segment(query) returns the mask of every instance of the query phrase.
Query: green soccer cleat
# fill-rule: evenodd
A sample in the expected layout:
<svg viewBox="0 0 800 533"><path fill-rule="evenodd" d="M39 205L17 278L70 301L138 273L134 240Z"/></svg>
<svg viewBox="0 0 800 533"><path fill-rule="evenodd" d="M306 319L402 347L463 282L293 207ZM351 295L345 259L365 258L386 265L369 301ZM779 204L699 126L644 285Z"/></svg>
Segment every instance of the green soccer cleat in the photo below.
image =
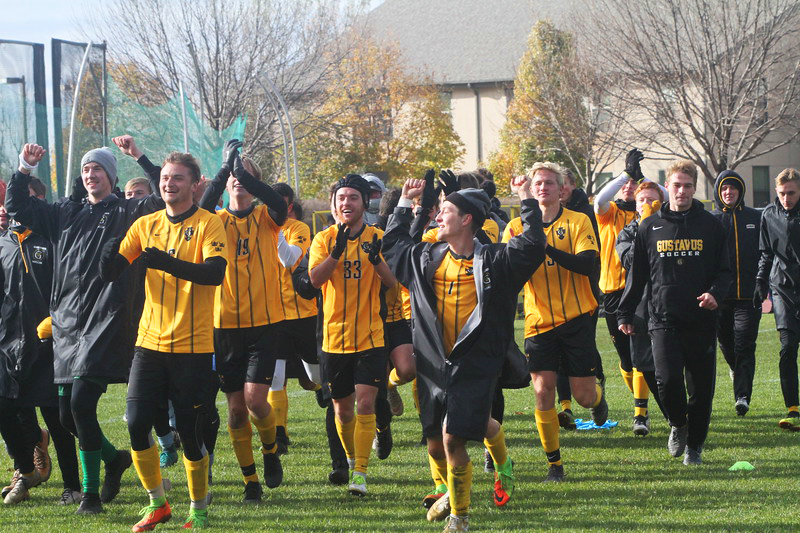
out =
<svg viewBox="0 0 800 533"><path fill-rule="evenodd" d="M436 487L423 498L422 506L426 509L430 509L434 504L438 500L447 492L447 484L441 484Z"/></svg>
<svg viewBox="0 0 800 533"><path fill-rule="evenodd" d="M207 509L197 509L191 508L189 516L186 522L183 527L183 529L200 529L208 527L208 514Z"/></svg>
<svg viewBox="0 0 800 533"><path fill-rule="evenodd" d="M795 412L790 412L788 417L784 418L779 421L779 428L794 432L800 431L800 416Z"/></svg>
<svg viewBox="0 0 800 533"><path fill-rule="evenodd" d="M502 507L506 505L511 498L514 488L513 462L509 456L503 465L499 465L495 464L495 478L493 494L494 504L498 507Z"/></svg>
<svg viewBox="0 0 800 533"><path fill-rule="evenodd" d="M139 513L143 518L132 527L132 533L138 533L153 530L159 524L168 522L171 518L171 509L168 502L164 498L164 503L158 506L152 502L147 506L142 509Z"/></svg>

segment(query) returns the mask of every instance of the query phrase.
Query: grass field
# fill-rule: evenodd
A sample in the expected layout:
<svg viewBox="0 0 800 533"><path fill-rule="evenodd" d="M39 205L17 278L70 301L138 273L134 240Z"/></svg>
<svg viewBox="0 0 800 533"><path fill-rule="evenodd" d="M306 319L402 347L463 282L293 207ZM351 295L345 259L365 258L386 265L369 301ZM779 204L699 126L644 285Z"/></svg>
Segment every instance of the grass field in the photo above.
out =
<svg viewBox="0 0 800 533"><path fill-rule="evenodd" d="M610 431L561 432L561 447L568 481L562 484L541 484L547 470L544 455L534 429L532 389L506 392L505 430L517 477L517 489L508 509L496 510L491 499L491 475L483 472L482 446L475 444L470 448L475 467L471 514L473 531L616 530L776 531L797 529L791 510L796 508L798 492L797 443L800 433L786 434L776 426L784 411L777 372L778 342L771 314L762 320L753 403L745 419L734 416L732 386L724 359L719 355L714 413L701 467L686 467L666 454L667 423L653 411L652 432L646 439L634 438L630 429L634 402L618 373L618 359L602 327L597 341L604 360L611 418L620 424ZM224 426L217 444L210 523L214 531L440 531L443 525L427 523L420 499L432 486L424 448L417 446L420 435L408 385L401 390L408 410L393 423L395 448L386 461L370 460L368 497L356 501L344 489L327 484L329 465L324 428L324 413L316 404L314 396L290 382L290 434L293 444L284 459L284 485L265 494L264 502L257 507L241 504L242 481ZM102 516L82 518L73 515L74 507L65 508L55 504L61 493L60 475L55 465L52 479L32 492L32 500L17 506L0 508L0 532L86 532L129 531L147 498L132 468L124 475L122 492ZM100 421L109 438L120 448L128 445L127 429L123 419L125 387L112 385L100 404ZM165 471L174 485L168 496L173 506L174 520L156 531L178 531L188 511L188 495L181 463ZM750 461L756 469L748 473L727 471L738 460ZM0 472L10 477L9 457L2 453ZM577 407L576 416L587 418L589 412ZM222 416L225 411L223 396L217 398Z"/></svg>

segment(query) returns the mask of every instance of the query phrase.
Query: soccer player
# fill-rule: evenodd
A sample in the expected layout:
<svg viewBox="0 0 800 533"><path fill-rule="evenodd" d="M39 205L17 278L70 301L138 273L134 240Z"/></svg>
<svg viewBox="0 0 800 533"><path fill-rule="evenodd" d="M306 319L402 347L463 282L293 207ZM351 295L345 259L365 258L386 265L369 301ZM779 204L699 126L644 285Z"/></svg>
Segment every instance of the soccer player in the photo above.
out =
<svg viewBox="0 0 800 533"><path fill-rule="evenodd" d="M165 496L159 465L159 453L151 434L156 413L167 399L172 401L175 411L177 429L182 441L191 505L190 513L184 528L202 528L208 524L208 457L203 441L201 417L205 415L208 388L214 386L212 323L215 291L225 277L227 238L220 218L195 206L191 197L200 180L200 170L196 160L189 154L173 152L166 157L161 170L160 193L166 204L166 209L139 219L131 227L123 239L114 239L103 246L100 275L111 282L124 272L129 264L141 256L147 271L145 285L146 298L130 373L127 401L128 424L134 465L141 481L150 498L150 503L142 512L144 518L132 527L133 532L147 531L171 518L171 510Z"/></svg>
<svg viewBox="0 0 800 533"><path fill-rule="evenodd" d="M571 391L578 404L591 409L593 421L600 426L607 420L608 408L602 386L596 382L596 369L599 356L595 342L593 314L597 311L597 303L592 292L589 277L594 270L597 254L597 244L594 231L587 216L561 207L560 196L563 183L563 170L558 164L546 162L534 164L528 171L533 195L539 202L547 242L545 262L536 270L525 285L525 351L529 358L529 368L536 396L535 420L548 463L548 475L545 481L564 481L564 470L560 453L558 416L555 409L556 374L561 369L569 378ZM513 219L507 227L504 241L520 233L521 219Z"/></svg>
<svg viewBox="0 0 800 533"><path fill-rule="evenodd" d="M355 496L366 496L367 467L373 439L376 431L375 402L379 386L386 377L386 355L383 326L380 314L380 283L392 287L397 281L380 254L382 230L364 223L364 215L369 199L369 185L360 175L349 174L335 183L333 199L336 219L341 222L318 233L313 240L309 257L309 276L313 286L322 289L324 314L322 360L323 377L329 384L336 417L337 429L352 471L348 491Z"/></svg>
<svg viewBox="0 0 800 533"><path fill-rule="evenodd" d="M544 238L537 201L530 200L529 187L521 187L520 194L525 231L507 244L482 245L475 237L490 209L490 199L482 190L469 188L447 194L437 218L439 227L437 243L415 243L409 233L412 220L411 199L422 195L422 205L429 210L436 198L432 173L423 180L406 180L400 202L386 232L386 254L401 283L409 288L414 319L413 342L417 356L417 374L421 421L428 446L429 461L435 484L447 484L448 493L437 500L428 513L429 520L449 518L444 531L468 531L472 465L466 449L467 440L481 440L495 459L494 501L497 506L505 506L514 492L513 464L508 454L502 426L490 416L493 393L503 366L506 350L512 337L516 298L522 286L544 258Z"/></svg>
<svg viewBox="0 0 800 533"><path fill-rule="evenodd" d="M752 306L752 299L755 289L760 255L759 246L761 212L744 205L745 184L740 175L730 169L719 174L715 183L715 195L716 209L712 212L722 224L727 234L729 259L734 275L734 281L724 301L719 303L718 322L718 342L733 375L734 408L738 416L744 416L748 411L751 400L755 367L755 353L762 306Z"/></svg>
<svg viewBox="0 0 800 533"><path fill-rule="evenodd" d="M223 165L216 177L208 186L200 206L212 213L224 189L230 197L227 208L216 212L224 226L230 246L228 264L224 284L218 288L214 309L214 345L220 385L228 400L228 430L244 481L244 502L249 503L261 502L262 490L256 470L252 447L252 423L257 429L261 443L265 483L270 488L277 488L282 482L283 474L276 443L276 413L267 400L282 336L281 328L284 317L279 280L278 234L287 217L287 203L270 187L261 181L261 171L250 158L237 155L242 143L235 139L226 144ZM254 198L258 198L263 205L254 206Z"/></svg>
<svg viewBox="0 0 800 533"><path fill-rule="evenodd" d="M760 257L753 303L755 307L760 307L771 289L774 316L781 343L779 370L781 387L788 415L779 422L779 427L792 431L800 431L800 412L799 408L797 356L800 339L800 292L797 288L800 284L800 198L800 171L788 167L775 178L776 201L765 208L762 214L760 234Z"/></svg>
<svg viewBox="0 0 800 533"><path fill-rule="evenodd" d="M667 187L670 201L663 205L658 215L647 218L640 225L634 242L633 261L627 274L626 287L618 310L619 330L626 334L634 334L633 317L649 280L651 286L649 329L660 397L671 427L667 450L674 458L684 454L684 465L702 464L702 448L708 433L714 391L716 360L716 310L730 288L731 278L725 233L717 219L705 210L699 201L693 199L697 178L697 170L693 162L679 159L667 168Z"/></svg>
<svg viewBox="0 0 800 533"><path fill-rule="evenodd" d="M81 160L81 177L75 181L70 201L52 204L29 196L30 173L42 158L45 149L35 144L26 144L20 156L20 168L9 183L6 207L15 220L53 242L54 270L51 304L54 351L54 378L59 387L60 416L63 425L78 437L83 478L83 495L77 514L94 514L102 512L102 503L110 502L119 492L121 475L131 464L130 452L116 449L104 436L97 419L97 405L108 384L126 382L135 339L133 326L135 282L128 273L112 283L104 283L99 276L99 253L105 243L124 234L136 218L163 208L163 201L155 194L139 200L123 200L113 193L117 180L115 155L107 148L90 149ZM102 489L99 482L101 461L105 463L105 477ZM138 163L150 162L142 155Z"/></svg>
<svg viewBox="0 0 800 533"><path fill-rule="evenodd" d="M152 193L150 186L150 179L142 177L131 178L125 185L124 190L126 200L127 199L141 199L146 197Z"/></svg>

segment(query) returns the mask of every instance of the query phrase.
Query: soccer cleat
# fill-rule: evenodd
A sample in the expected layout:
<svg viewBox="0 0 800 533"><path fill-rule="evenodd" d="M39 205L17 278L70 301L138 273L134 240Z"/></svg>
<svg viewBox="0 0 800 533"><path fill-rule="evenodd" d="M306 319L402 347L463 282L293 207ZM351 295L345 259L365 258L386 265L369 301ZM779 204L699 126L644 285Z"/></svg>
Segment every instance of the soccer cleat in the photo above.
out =
<svg viewBox="0 0 800 533"><path fill-rule="evenodd" d="M159 524L168 522L172 518L171 509L169 503L165 500L163 504L159 506L155 505L151 502L150 504L139 511L139 513L143 518L132 527L132 532L135 533L153 530Z"/></svg>
<svg viewBox="0 0 800 533"><path fill-rule="evenodd" d="M548 467L548 474L544 481L545 482L563 482L565 479L565 475L563 465L557 465L553 464Z"/></svg>
<svg viewBox="0 0 800 533"><path fill-rule="evenodd" d="M132 458L130 452L126 450L118 450L116 458L105 466L105 477L100 494L100 501L103 503L109 503L117 496L120 490L121 480L123 474L132 464Z"/></svg>
<svg viewBox="0 0 800 533"><path fill-rule="evenodd" d="M33 456L33 460L35 468L39 474L41 479L40 483L46 482L50 477L52 469L52 464L48 449L50 441L50 436L49 431L45 429L41 429L41 437L34 447Z"/></svg>
<svg viewBox="0 0 800 533"><path fill-rule="evenodd" d="M243 501L247 504L253 504L260 503L262 500L263 489L261 485L258 481L250 481L245 484Z"/></svg>
<svg viewBox="0 0 800 533"><path fill-rule="evenodd" d="M387 397L390 407L391 412L393 416L401 416L404 412L404 406L402 398L399 393L396 386L388 386L387 389Z"/></svg>
<svg viewBox="0 0 800 533"><path fill-rule="evenodd" d="M449 491L443 494L430 508L427 513L427 521L441 521L448 517L451 511Z"/></svg>
<svg viewBox="0 0 800 533"><path fill-rule="evenodd" d="M328 480L331 484L336 485L343 485L349 482L349 470L346 468L334 468L328 475Z"/></svg>
<svg viewBox="0 0 800 533"><path fill-rule="evenodd" d="M608 419L608 405L606 399L605 391L603 391L600 403L595 407L591 408L590 411L592 418L593 422L598 426L602 426Z"/></svg>
<svg viewBox="0 0 800 533"><path fill-rule="evenodd" d="M794 432L800 431L800 416L798 416L797 412L789 412L789 414L786 418L779 420L779 428Z"/></svg>
<svg viewBox="0 0 800 533"><path fill-rule="evenodd" d="M498 507L504 507L512 497L514 487L513 462L509 456L504 465L495 465L495 478L493 494L494 504Z"/></svg>
<svg viewBox="0 0 800 533"><path fill-rule="evenodd" d="M287 435L285 426L276 426L276 437L275 441L277 449L275 453L279 456L287 454L290 443Z"/></svg>
<svg viewBox="0 0 800 533"><path fill-rule="evenodd" d="M485 449L484 458L484 472L489 473L494 472L495 470L494 462L488 449Z"/></svg>
<svg viewBox="0 0 800 533"><path fill-rule="evenodd" d="M574 415L570 409L565 409L558 413L559 426L564 429L569 430L574 430L577 428Z"/></svg>
<svg viewBox="0 0 800 533"><path fill-rule="evenodd" d="M672 457L678 457L685 451L688 434L688 424L681 427L672 426L667 446L669 452Z"/></svg>
<svg viewBox="0 0 800 533"><path fill-rule="evenodd" d="M393 448L393 439L391 430L391 426L387 426L384 430L376 430L376 435L373 444L373 448L375 449L378 459L383 460L389 457Z"/></svg>
<svg viewBox="0 0 800 533"><path fill-rule="evenodd" d="M351 473L350 482L348 486L348 490L351 495L361 497L365 496L367 494L366 477L366 473L356 472L355 471Z"/></svg>
<svg viewBox="0 0 800 533"><path fill-rule="evenodd" d="M746 415L749 410L749 403L746 397L739 397L735 403L735 410L738 416L742 417Z"/></svg>
<svg viewBox="0 0 800 533"><path fill-rule="evenodd" d="M325 397L322 388L315 390L315 396L317 403L319 407L324 409L328 407L329 401Z"/></svg>
<svg viewBox="0 0 800 533"><path fill-rule="evenodd" d="M634 417L633 422L633 432L635 436L641 436L643 437L648 435L650 430L650 420L649 416L638 415Z"/></svg>
<svg viewBox="0 0 800 533"><path fill-rule="evenodd" d="M58 505L67 505L80 504L82 497L82 493L65 487L58 502Z"/></svg>
<svg viewBox="0 0 800 533"><path fill-rule="evenodd" d="M459 516L449 515L448 519L443 531L444 533L453 532L464 532L469 531L469 516Z"/></svg>
<svg viewBox="0 0 800 533"><path fill-rule="evenodd" d="M208 514L207 509L198 509L190 508L190 513L185 524L183 525L183 529L200 529L208 527Z"/></svg>
<svg viewBox="0 0 800 533"><path fill-rule="evenodd" d="M266 486L271 489L281 485L283 478L283 472L281 462L277 453L263 454L264 462L264 478Z"/></svg>
<svg viewBox="0 0 800 533"><path fill-rule="evenodd" d="M691 465L695 466L702 464L702 448L694 449L686 445L683 464L688 466Z"/></svg>
<svg viewBox="0 0 800 533"><path fill-rule="evenodd" d="M430 492L423 498L422 504L425 509L430 509L435 503L439 499L447 492L447 484L440 484Z"/></svg>
<svg viewBox="0 0 800 533"><path fill-rule="evenodd" d="M164 449L160 454L160 468L167 468L172 466L176 464L179 458L177 451L177 449L174 445Z"/></svg>
<svg viewBox="0 0 800 533"><path fill-rule="evenodd" d="M75 514L82 515L92 515L102 513L104 512L99 494L87 493L83 493L81 502Z"/></svg>
<svg viewBox="0 0 800 533"><path fill-rule="evenodd" d="M21 476L16 482L13 488L7 494L4 498L3 503L9 505L17 504L27 500L30 498L29 489L37 485L41 482L41 476L35 468L31 477L27 477Z"/></svg>
<svg viewBox="0 0 800 533"><path fill-rule="evenodd" d="M13 473L9 483L9 485L5 486L0 493L0 497L5 498L6 495L13 489L17 482L21 477L20 471L17 468Z"/></svg>

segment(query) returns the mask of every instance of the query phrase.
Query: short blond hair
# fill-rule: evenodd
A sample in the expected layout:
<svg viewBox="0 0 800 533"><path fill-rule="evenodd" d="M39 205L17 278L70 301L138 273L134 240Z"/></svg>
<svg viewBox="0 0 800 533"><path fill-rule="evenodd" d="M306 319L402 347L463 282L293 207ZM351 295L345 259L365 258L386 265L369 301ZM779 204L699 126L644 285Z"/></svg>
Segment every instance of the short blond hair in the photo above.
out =
<svg viewBox="0 0 800 533"><path fill-rule="evenodd" d="M693 179L694 185L696 185L698 176L696 164L692 161L687 159L679 159L674 161L666 168L667 182L671 176L676 173L683 173L688 175Z"/></svg>
<svg viewBox="0 0 800 533"><path fill-rule="evenodd" d="M259 181L263 181L261 168L252 158L246 155L242 155L241 158L244 168Z"/></svg>
<svg viewBox="0 0 800 533"><path fill-rule="evenodd" d="M566 172L562 166L554 162L535 162L528 170L526 174L532 181L534 178L536 173L540 170L546 170L556 174L556 180L559 186L563 186Z"/></svg>
<svg viewBox="0 0 800 533"><path fill-rule="evenodd" d="M775 179L775 185L777 186L784 185L789 182L796 181L800 180L800 172L793 168L786 168L778 174L778 175Z"/></svg>
<svg viewBox="0 0 800 533"><path fill-rule="evenodd" d="M152 190L149 179L144 177L136 177L129 180L125 185L124 189L126 192L132 188L138 185L145 185L152 194Z"/></svg>

